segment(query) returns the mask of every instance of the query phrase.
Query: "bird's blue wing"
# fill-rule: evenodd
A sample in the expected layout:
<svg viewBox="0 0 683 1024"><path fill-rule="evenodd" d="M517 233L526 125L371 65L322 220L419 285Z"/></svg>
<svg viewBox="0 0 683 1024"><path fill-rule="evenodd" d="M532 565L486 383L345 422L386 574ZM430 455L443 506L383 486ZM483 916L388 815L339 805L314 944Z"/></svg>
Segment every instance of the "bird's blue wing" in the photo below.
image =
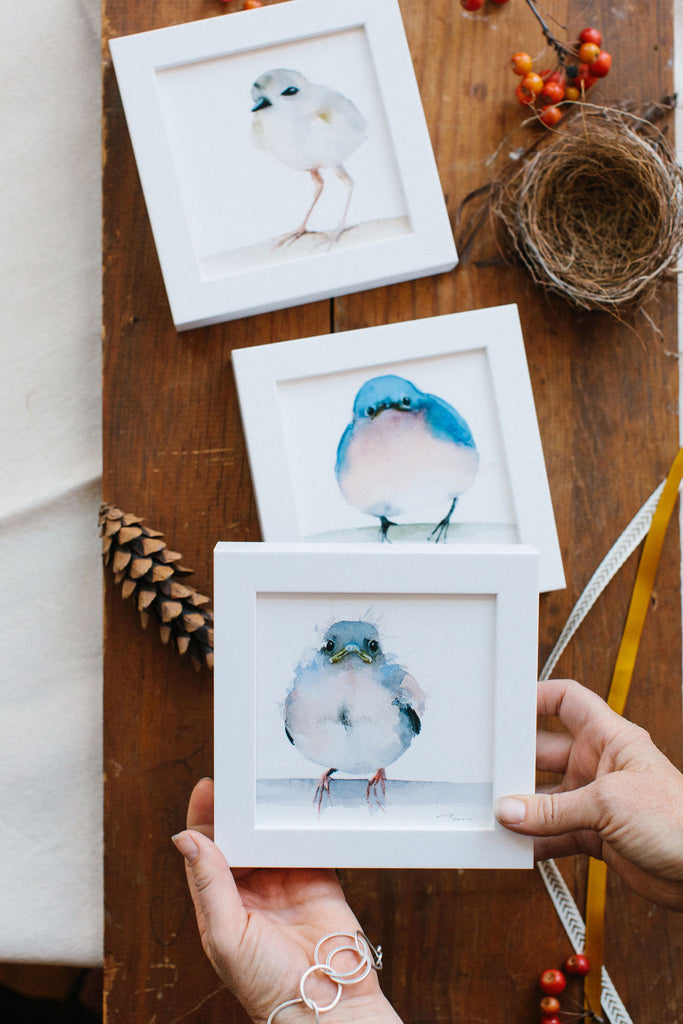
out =
<svg viewBox="0 0 683 1024"><path fill-rule="evenodd" d="M345 429L339 442L337 450L335 468L335 474L338 481L341 472L342 472L351 438L354 424L350 422Z"/></svg>
<svg viewBox="0 0 683 1024"><path fill-rule="evenodd" d="M427 423L435 436L451 441L469 448L476 449L474 438L467 423L460 413L447 402L436 395L429 395L423 405L425 410Z"/></svg>

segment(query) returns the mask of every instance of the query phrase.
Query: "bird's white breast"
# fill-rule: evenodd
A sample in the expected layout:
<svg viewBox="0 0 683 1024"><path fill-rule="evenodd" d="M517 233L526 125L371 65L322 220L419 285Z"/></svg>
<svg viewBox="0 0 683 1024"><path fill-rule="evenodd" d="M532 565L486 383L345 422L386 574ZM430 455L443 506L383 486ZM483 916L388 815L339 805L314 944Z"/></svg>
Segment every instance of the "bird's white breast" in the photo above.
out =
<svg viewBox="0 0 683 1024"><path fill-rule="evenodd" d="M259 146L268 150L290 167L301 171L340 166L365 138L366 122L352 102L336 91L309 84L306 90L293 98L280 98L271 106L255 113L253 123L253 135Z"/></svg>
<svg viewBox="0 0 683 1024"><path fill-rule="evenodd" d="M387 687L379 684L373 673L373 666L364 664L354 657L337 665L304 669L300 673L286 703L285 714L288 729L297 749L316 764L351 773L368 773L392 763L404 752L410 741L400 723L400 709L392 702L395 696Z"/></svg>
<svg viewBox="0 0 683 1024"><path fill-rule="evenodd" d="M451 501L470 487L476 474L478 458L475 450L435 436L429 429L422 413L407 413L396 410L385 410L375 420L360 421L356 424L346 452L345 466L339 476L339 485L343 495L350 504L369 514L391 518L434 507L439 517L445 514Z"/></svg>

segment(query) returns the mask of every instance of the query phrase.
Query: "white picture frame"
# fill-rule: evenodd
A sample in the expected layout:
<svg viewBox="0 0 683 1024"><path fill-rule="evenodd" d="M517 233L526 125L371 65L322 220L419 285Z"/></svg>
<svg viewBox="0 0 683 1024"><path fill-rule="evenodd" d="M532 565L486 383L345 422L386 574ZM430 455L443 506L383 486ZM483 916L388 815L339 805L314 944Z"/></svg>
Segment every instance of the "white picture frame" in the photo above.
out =
<svg viewBox="0 0 683 1024"><path fill-rule="evenodd" d="M539 586L543 592L562 588L566 584L517 306L508 305L236 350L232 357L263 540L270 542L373 542L382 540L379 515L353 506L344 495L337 471L342 438L353 418L354 400L365 382L383 375L399 375L426 393L447 401L468 423L479 455L474 477L458 500L445 539L461 543L518 543L535 546L540 552ZM428 542L438 521L449 509L447 498L425 510L425 519L396 516L385 538L395 542ZM443 549L447 544L428 544Z"/></svg>
<svg viewBox="0 0 683 1024"><path fill-rule="evenodd" d="M532 868L533 841L507 831L494 819L494 803L502 795L534 791L538 614L537 551L523 546L451 547L441 553L419 546L385 547L219 543L215 550L215 838L232 866L499 868ZM385 674L379 704L369 703L377 672L400 672L402 702L411 704L419 717L407 750L387 767L385 788L370 785L370 770L329 775L329 792L315 790L326 765L301 753L302 737L291 717L288 695L296 681L298 706L318 730L318 710L310 717L301 686L309 655L316 655L322 693L338 703L339 677L326 654L314 654L341 623L375 627L386 666L364 665L370 675L353 678L363 700L344 709L344 730L358 729L358 720L371 721L361 749L375 745L370 761L385 739L385 714L396 711L395 687ZM348 653L349 671L364 670L359 655ZM323 760L336 741L325 733Z"/></svg>
<svg viewBox="0 0 683 1024"><path fill-rule="evenodd" d="M397 0L288 0L288 2L110 40L110 49L175 326L179 330L255 314L453 269L457 256ZM352 102L365 127L342 101L302 85L296 98L271 82L274 103L266 113L278 115L278 122L254 112L251 87L265 72L291 68ZM294 121L295 139L282 144L283 125L291 113L293 100L309 103L306 125L312 108L320 115L314 123L334 132L321 149L317 141L309 154L300 138L302 118ZM290 244L278 243L300 225L318 186L312 174L292 164L318 161L324 187L304 235ZM261 149L254 144L254 118L259 120ZM351 189L351 203L346 218L339 216ZM337 160L353 184L334 170ZM333 229L343 225L346 229L335 242Z"/></svg>

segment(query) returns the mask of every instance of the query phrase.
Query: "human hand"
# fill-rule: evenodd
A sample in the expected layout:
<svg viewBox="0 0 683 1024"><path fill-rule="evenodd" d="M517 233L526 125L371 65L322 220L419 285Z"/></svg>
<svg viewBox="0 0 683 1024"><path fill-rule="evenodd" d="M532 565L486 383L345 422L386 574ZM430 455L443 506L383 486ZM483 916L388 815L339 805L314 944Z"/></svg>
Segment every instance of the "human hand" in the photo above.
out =
<svg viewBox="0 0 683 1024"><path fill-rule="evenodd" d="M334 871L318 869L246 869L231 871L219 848L213 844L213 781L205 779L196 784L190 799L187 818L188 829L173 838L184 859L203 948L218 974L243 1005L253 1021L262 1024L278 1004L299 996L299 983L304 972L312 965L317 941L328 933L354 933L361 929L344 896ZM399 1019L381 992L374 969L362 982L346 987L336 1008L325 1015L330 1024L400 1024ZM338 987L316 971L305 991L321 1006L333 1000ZM301 1003L280 1011L272 1024L312 1024L313 1013ZM334 970L351 970L358 965L358 957L347 953L335 958Z"/></svg>
<svg viewBox="0 0 683 1024"><path fill-rule="evenodd" d="M515 832L536 837L535 854L538 860L581 853L604 859L637 893L669 909L683 911L683 776L653 744L647 732L613 712L600 697L573 680L552 680L538 684L538 715L559 717L570 733L539 731L537 741L537 769L564 775L559 784L538 795L505 797L499 801L495 812L500 823Z"/></svg>

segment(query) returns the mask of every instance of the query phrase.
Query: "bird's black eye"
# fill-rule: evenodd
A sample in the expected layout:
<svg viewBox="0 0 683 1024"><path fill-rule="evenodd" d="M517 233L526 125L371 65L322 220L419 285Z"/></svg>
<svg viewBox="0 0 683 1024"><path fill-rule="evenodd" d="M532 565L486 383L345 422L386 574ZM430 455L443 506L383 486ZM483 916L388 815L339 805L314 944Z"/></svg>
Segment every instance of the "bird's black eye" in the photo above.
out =
<svg viewBox="0 0 683 1024"><path fill-rule="evenodd" d="M335 644L332 639L328 639L324 646L324 650L331 653L335 649Z"/></svg>
<svg viewBox="0 0 683 1024"><path fill-rule="evenodd" d="M375 654L379 649L379 642L375 639L371 639L366 641L368 649Z"/></svg>
<svg viewBox="0 0 683 1024"><path fill-rule="evenodd" d="M294 86L290 86L281 92L281 96L293 96L300 92L298 88Z"/></svg>
<svg viewBox="0 0 683 1024"><path fill-rule="evenodd" d="M376 410L374 406L368 406L366 410L366 413L368 417L372 418L376 415Z"/></svg>
<svg viewBox="0 0 683 1024"><path fill-rule="evenodd" d="M411 403L411 398L407 396L403 396L401 400L401 404L405 407L410 407Z"/></svg>

